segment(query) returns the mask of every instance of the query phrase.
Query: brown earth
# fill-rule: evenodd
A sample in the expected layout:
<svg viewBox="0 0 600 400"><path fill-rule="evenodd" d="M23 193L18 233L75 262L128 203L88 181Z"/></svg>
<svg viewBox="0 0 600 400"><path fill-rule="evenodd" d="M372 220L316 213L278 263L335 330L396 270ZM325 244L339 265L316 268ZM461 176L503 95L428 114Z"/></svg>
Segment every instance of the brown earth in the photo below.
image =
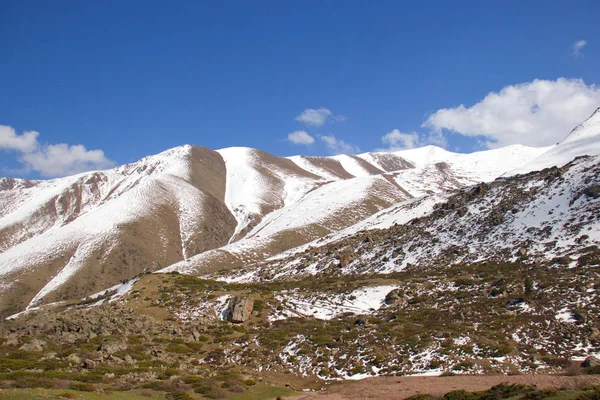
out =
<svg viewBox="0 0 600 400"><path fill-rule="evenodd" d="M434 396L442 396L452 390L483 391L501 383L512 384L519 384L536 387L541 390L550 389L580 389L600 385L600 375L563 376L555 375L515 375L511 376L499 375L494 376L472 375L463 375L459 376L439 377L381 377L365 379L360 381L346 382L339 384L333 384L323 392L315 393L305 393L289 398L297 400L318 400L322 399L333 400L372 399L400 400L419 394L428 394Z"/></svg>

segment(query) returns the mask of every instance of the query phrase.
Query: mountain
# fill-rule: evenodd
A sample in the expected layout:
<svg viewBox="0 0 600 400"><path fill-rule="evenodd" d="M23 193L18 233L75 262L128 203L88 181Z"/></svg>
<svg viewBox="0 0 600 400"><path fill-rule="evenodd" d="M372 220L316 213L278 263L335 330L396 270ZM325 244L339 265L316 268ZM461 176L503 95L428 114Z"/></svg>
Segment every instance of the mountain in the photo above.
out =
<svg viewBox="0 0 600 400"><path fill-rule="evenodd" d="M468 154L453 153L434 146L388 153L381 152L325 157L279 157L251 148L229 148L215 151L187 144L112 170L90 172L50 181L31 181L9 178L0 179L0 311L5 315L48 302L81 298L132 278L145 271L175 271L203 275L226 275L228 271L255 264L308 243L312 246L356 233L388 215L401 215L395 223L407 223L411 208L428 215L434 213L452 190L553 165L563 165L579 155L599 153L600 112L596 111L589 119L574 129L563 141L552 147L536 148L516 145ZM458 247L467 245L468 235L464 235ZM502 198L501 190L495 196Z"/></svg>
<svg viewBox="0 0 600 400"><path fill-rule="evenodd" d="M461 155L432 146L392 153L368 153L352 156L280 158L248 147L211 150L186 145L118 168L49 181L2 180L0 195L3 251L0 255L2 313L25 310L0 322L0 387L52 387L107 392L112 388L153 390L169 398L189 398L192 391L207 398L224 398L242 393L264 398L325 390L332 381L403 375L552 375L576 375L579 383L593 382L600 360L600 177L599 130L596 113L556 146L537 149L515 146ZM538 396L534 388L500 385L477 395L487 398Z"/></svg>
<svg viewBox="0 0 600 400"><path fill-rule="evenodd" d="M230 281L246 282L276 279L296 279L308 276L338 276L380 274L388 274L421 267L448 267L454 265L471 265L484 262L519 262L534 263L549 262L574 267L589 254L597 254L600 243L600 156L579 158L560 168L554 167L530 174L498 179L490 183L483 183L465 188L402 202L379 212L359 223L317 240L282 253L255 265L248 265L236 271L226 271L209 277Z"/></svg>
<svg viewBox="0 0 600 400"><path fill-rule="evenodd" d="M392 153L369 153L328 157L277 157L256 149L230 148L214 151L201 147L185 145L111 170L90 172L48 181L31 181L9 178L0 179L0 294L0 310L6 314L45 302L78 298L103 290L144 271L155 271L166 267L190 271L238 267L249 262L255 262L357 223L371 215L400 201L494 179L511 167L526 164L548 149L516 146L470 154L455 154L434 146Z"/></svg>
<svg viewBox="0 0 600 400"><path fill-rule="evenodd" d="M0 324L0 355L6 365L16 369L4 375L10 384L23 376L30 378L18 382L19 387L59 385L50 379L59 376L78 382L95 383L84 390L113 387L201 393L211 398L248 390L244 382L278 388L323 390L332 381L382 376L460 374L561 374L567 370L582 374L595 373L594 356L600 356L600 322L598 266L600 262L600 156L578 158L565 166L509 177L397 203L348 228L261 262L221 271L199 278L176 271L143 275L82 300L36 306ZM50 349L66 349L46 356Z"/></svg>
<svg viewBox="0 0 600 400"><path fill-rule="evenodd" d="M339 162L344 170L356 177L349 179L337 179L310 192L296 202L269 214L240 240L222 247L202 253L167 267L164 271L177 271L190 274L207 274L218 270L233 268L260 261L300 244L324 237L363 220L374 213L401 201L462 187L476 183L492 180L507 170L501 165L515 165L526 162L545 152L548 148L531 148L516 145L500 149L468 154L452 153L434 146L413 150L390 153L367 153L356 156L337 156L329 158L301 158L305 162L311 162L312 166L300 164L314 173L320 173L313 166L327 159Z"/></svg>
<svg viewBox="0 0 600 400"><path fill-rule="evenodd" d="M537 158L521 167L515 169L509 174L526 173L554 166L562 166L579 156L600 154L600 107L585 121L576 127L561 141Z"/></svg>

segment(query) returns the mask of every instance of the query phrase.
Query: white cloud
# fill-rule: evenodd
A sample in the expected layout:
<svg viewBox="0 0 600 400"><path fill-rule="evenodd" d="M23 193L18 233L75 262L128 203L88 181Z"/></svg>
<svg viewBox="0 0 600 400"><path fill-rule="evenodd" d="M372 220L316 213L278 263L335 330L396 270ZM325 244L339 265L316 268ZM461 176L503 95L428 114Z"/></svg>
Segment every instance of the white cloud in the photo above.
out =
<svg viewBox="0 0 600 400"><path fill-rule="evenodd" d="M287 135L287 140L292 143L297 144L305 145L309 145L314 144L315 140L311 135L304 131L300 130L291 133Z"/></svg>
<svg viewBox="0 0 600 400"><path fill-rule="evenodd" d="M475 137L483 137L488 148L498 147L517 143L534 146L542 146L554 144L562 139L578 124L585 120L600 104L600 89L594 85L587 85L580 79L559 78L555 81L539 80L505 87L499 93L491 92L483 100L468 108L463 105L449 109L441 109L431 114L422 126L434 130L434 134L441 135L442 130L448 130L461 135Z"/></svg>
<svg viewBox="0 0 600 400"><path fill-rule="evenodd" d="M333 154L354 154L360 152L360 150L358 146L344 142L343 140L335 138L336 137L332 134L328 135L320 135L319 137L326 145L329 151Z"/></svg>
<svg viewBox="0 0 600 400"><path fill-rule="evenodd" d="M27 131L20 135L16 134L15 130L9 126L0 125L0 149L13 150L24 152L34 151L38 147L37 140L39 133L34 131Z"/></svg>
<svg viewBox="0 0 600 400"><path fill-rule="evenodd" d="M340 115L335 115L329 110L322 107L318 109L306 109L299 115L295 118L297 122L298 121L310 126L314 126L316 127L324 125L329 119L334 121L341 122L345 120L345 117Z"/></svg>
<svg viewBox="0 0 600 400"><path fill-rule="evenodd" d="M79 173L90 170L108 168L116 165L113 161L105 157L103 150L88 150L82 145L54 144L40 144L37 139L40 133L31 131L18 135L12 127L0 125L0 150L13 150L21 153L18 159L23 165L22 171L35 171L46 177L56 177Z"/></svg>
<svg viewBox="0 0 600 400"><path fill-rule="evenodd" d="M578 57L582 55L581 52L583 48L587 43L587 41L585 40L579 40L572 45L572 54L576 57Z"/></svg>
<svg viewBox="0 0 600 400"><path fill-rule="evenodd" d="M96 169L110 168L115 163L106 158L102 150L88 150L82 145L55 144L45 146L34 152L23 154L21 158L30 168L41 173L42 175L51 177L69 175Z"/></svg>
<svg viewBox="0 0 600 400"><path fill-rule="evenodd" d="M383 143L389 145L390 149L411 149L420 146L420 139L418 134L414 132L408 133L401 133L398 129L394 129L382 137L381 140Z"/></svg>
<svg viewBox="0 0 600 400"><path fill-rule="evenodd" d="M410 149L430 145L435 145L446 148L447 142L445 138L440 132L434 131L427 134L419 134L415 132L405 133L397 129L393 129L392 131L381 137L381 142L388 146L387 148L379 149L375 149L375 151L396 151Z"/></svg>

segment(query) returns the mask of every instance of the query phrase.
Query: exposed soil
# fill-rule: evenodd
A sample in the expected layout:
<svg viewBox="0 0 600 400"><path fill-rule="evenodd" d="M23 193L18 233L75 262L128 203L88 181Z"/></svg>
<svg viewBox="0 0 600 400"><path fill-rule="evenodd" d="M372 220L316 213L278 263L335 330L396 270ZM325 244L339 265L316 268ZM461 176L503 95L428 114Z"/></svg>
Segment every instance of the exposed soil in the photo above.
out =
<svg viewBox="0 0 600 400"><path fill-rule="evenodd" d="M383 377L371 378L358 381L331 385L326 391L318 393L304 393L292 398L296 400L325 399L330 400L371 399L401 400L419 394L429 394L433 396L442 396L447 393L454 390L483 391L502 383L534 386L541 390L548 389L577 389L600 385L600 375L563 376L553 375L523 375L507 376L503 375L489 376L478 375L474 376L462 375L460 376L438 377Z"/></svg>

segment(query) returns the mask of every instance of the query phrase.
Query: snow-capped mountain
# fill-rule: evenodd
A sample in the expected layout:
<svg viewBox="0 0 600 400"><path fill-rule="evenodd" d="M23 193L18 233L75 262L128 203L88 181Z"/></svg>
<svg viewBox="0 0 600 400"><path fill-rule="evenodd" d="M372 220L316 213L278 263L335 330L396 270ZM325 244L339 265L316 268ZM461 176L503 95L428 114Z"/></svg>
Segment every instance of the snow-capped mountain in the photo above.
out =
<svg viewBox="0 0 600 400"><path fill-rule="evenodd" d="M395 216L396 225L409 221L412 212L432 213L433 207L449 197L448 191L493 180L504 174L513 174L539 160L562 165L578 155L598 152L597 113L558 145L548 148L533 148L519 145L468 154L453 153L434 146L391 153L378 152L328 157L279 157L251 148L229 148L216 151L189 145L178 147L111 170L90 172L50 181L30 181L8 178L0 179L0 311L6 315L45 302L85 297L146 271L171 270L204 275L256 263L307 243L324 243L353 234Z"/></svg>
<svg viewBox="0 0 600 400"><path fill-rule="evenodd" d="M285 279L316 275L388 274L421 267L446 267L454 265L471 265L484 262L522 262L528 264L551 261L574 268L583 259L594 257L600 243L600 156L579 158L561 168L554 167L530 174L498 179L493 182L401 202L354 225L320 239L280 254L259 264L224 274L227 281L260 281L264 279Z"/></svg>
<svg viewBox="0 0 600 400"><path fill-rule="evenodd" d="M509 173L509 175L534 171L554 166L562 166L579 156L600 154L600 107L585 121L576 127L561 141L537 158L521 167L517 167Z"/></svg>

